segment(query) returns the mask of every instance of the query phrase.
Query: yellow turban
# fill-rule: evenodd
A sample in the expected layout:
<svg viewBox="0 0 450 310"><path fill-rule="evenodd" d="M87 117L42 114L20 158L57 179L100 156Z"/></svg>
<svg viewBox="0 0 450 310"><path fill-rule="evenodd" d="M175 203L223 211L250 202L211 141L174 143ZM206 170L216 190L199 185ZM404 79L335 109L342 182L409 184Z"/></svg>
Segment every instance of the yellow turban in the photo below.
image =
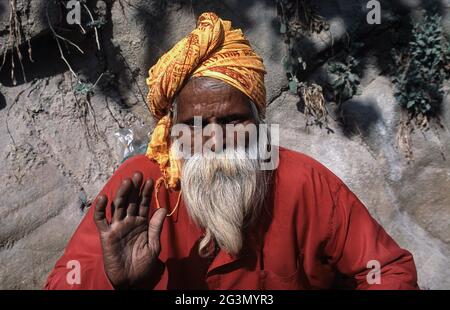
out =
<svg viewBox="0 0 450 310"><path fill-rule="evenodd" d="M153 132L147 150L146 156L158 163L162 174L162 180L167 188L175 188L180 178L180 169L179 162L170 155L170 132L172 121L169 113L174 98L178 92L189 78L202 76L215 78L223 81L235 87L247 95L256 105L261 115L264 115L266 105L264 79L265 71L262 58L257 55L253 50L240 29L233 29L230 21L221 20L215 13L202 13L197 22L197 27L190 34L175 45L170 51L163 55L149 71L149 76L146 81L149 88L147 103L154 116L159 120Z"/></svg>

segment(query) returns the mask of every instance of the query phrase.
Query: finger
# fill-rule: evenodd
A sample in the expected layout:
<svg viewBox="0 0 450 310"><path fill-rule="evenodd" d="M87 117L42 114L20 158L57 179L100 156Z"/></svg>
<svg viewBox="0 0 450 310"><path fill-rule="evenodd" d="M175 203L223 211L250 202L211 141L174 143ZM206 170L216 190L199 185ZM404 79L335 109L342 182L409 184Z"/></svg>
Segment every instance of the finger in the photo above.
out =
<svg viewBox="0 0 450 310"><path fill-rule="evenodd" d="M167 210L164 208L160 208L155 211L155 212L151 218L149 223L148 236L149 240L159 240L163 224L165 220L167 214Z"/></svg>
<svg viewBox="0 0 450 310"><path fill-rule="evenodd" d="M109 226L109 225L106 218L106 208L108 200L107 199L106 195L100 195L97 200L94 211L94 221L96 225L98 230L101 232L108 230Z"/></svg>
<svg viewBox="0 0 450 310"><path fill-rule="evenodd" d="M139 216L147 218L149 212L149 208L152 196L153 190L153 180L150 179L145 182L141 197L141 200L139 208Z"/></svg>
<svg viewBox="0 0 450 310"><path fill-rule="evenodd" d="M139 200L140 192L142 184L143 177L141 171L140 173L139 171L134 173L132 179L133 185L133 189L130 195L129 200L129 204L127 207L127 215L130 216L135 216L138 214L139 208Z"/></svg>
<svg viewBox="0 0 450 310"><path fill-rule="evenodd" d="M123 180L117 192L113 202L114 206L114 213L112 222L115 222L121 220L125 217L126 213L126 207L128 204L128 198L131 192L133 186L132 181L128 178L124 180Z"/></svg>

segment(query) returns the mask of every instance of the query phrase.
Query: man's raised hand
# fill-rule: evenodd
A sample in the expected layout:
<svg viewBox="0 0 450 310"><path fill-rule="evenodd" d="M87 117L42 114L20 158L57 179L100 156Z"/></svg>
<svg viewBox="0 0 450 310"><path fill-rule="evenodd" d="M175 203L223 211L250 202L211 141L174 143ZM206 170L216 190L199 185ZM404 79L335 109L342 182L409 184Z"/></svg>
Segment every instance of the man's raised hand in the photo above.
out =
<svg viewBox="0 0 450 310"><path fill-rule="evenodd" d="M167 212L166 208L159 208L148 221L150 203L153 191L153 181L150 179L145 182L141 191L143 179L142 173L136 171L130 179L124 179L111 205L111 222L107 222L106 215L107 197L103 195L99 196L94 211L94 220L100 235L105 271L112 285L116 288L132 288L137 286L149 277L160 253L160 235Z"/></svg>

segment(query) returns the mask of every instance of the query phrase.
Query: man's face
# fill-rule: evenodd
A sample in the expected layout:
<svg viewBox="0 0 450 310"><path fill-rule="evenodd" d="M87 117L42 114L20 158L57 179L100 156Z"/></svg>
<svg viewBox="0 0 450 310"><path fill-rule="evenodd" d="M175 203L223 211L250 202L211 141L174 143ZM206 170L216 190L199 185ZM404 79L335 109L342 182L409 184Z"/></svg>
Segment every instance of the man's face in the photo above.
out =
<svg viewBox="0 0 450 310"><path fill-rule="evenodd" d="M206 232L199 245L199 251L202 255L210 253L212 243L214 242L230 254L237 255L243 246L243 230L247 222L254 221L259 213L259 208L264 200L268 184L265 173L261 170L259 160L250 156L257 148L257 143L250 142L251 135L244 135L245 139L237 139L243 133L236 130L228 130L234 143L233 147L226 147L227 139L226 125L256 125L256 115L252 110L248 97L238 90L221 81L209 78L196 78L189 81L181 91L177 99L177 112L174 118L174 123L188 125L192 141L202 128L194 128L194 117L200 117L202 121L202 126L214 125L222 130L216 131L223 135L221 139L217 138L215 129L212 136L201 135L203 145L211 139L217 139L217 144L222 143L220 150L213 146L211 156L207 156L203 153L192 149L194 144L191 140L191 154L182 161L181 188L189 215ZM179 140L175 140L172 146L173 152L177 152Z"/></svg>
<svg viewBox="0 0 450 310"><path fill-rule="evenodd" d="M190 126L192 133L200 128L194 128L194 117L200 118L203 127L210 125L221 127L222 139L218 140L214 129L212 136L202 135L202 146L209 139L213 140L213 150L218 143L222 143L222 149L226 149L226 125L241 125L256 124L255 116L251 108L249 98L243 93L237 89L217 79L202 77L191 79L183 88L180 92L177 98L177 113L173 123L178 124L184 124ZM237 133L233 135L234 144L237 144ZM194 147L193 138L191 134L191 146Z"/></svg>

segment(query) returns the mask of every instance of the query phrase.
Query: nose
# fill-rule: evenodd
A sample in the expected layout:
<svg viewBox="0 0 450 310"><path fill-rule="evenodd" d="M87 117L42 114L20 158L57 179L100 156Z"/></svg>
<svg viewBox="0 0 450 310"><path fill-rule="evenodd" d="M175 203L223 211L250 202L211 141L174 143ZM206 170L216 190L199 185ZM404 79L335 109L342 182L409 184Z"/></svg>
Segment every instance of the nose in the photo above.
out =
<svg viewBox="0 0 450 310"><path fill-rule="evenodd" d="M225 127L220 124L216 122L212 122L209 124L210 128L204 138L204 144L208 141L209 146L210 150L214 152L218 151L219 152L224 150L226 146L226 137L224 128Z"/></svg>

